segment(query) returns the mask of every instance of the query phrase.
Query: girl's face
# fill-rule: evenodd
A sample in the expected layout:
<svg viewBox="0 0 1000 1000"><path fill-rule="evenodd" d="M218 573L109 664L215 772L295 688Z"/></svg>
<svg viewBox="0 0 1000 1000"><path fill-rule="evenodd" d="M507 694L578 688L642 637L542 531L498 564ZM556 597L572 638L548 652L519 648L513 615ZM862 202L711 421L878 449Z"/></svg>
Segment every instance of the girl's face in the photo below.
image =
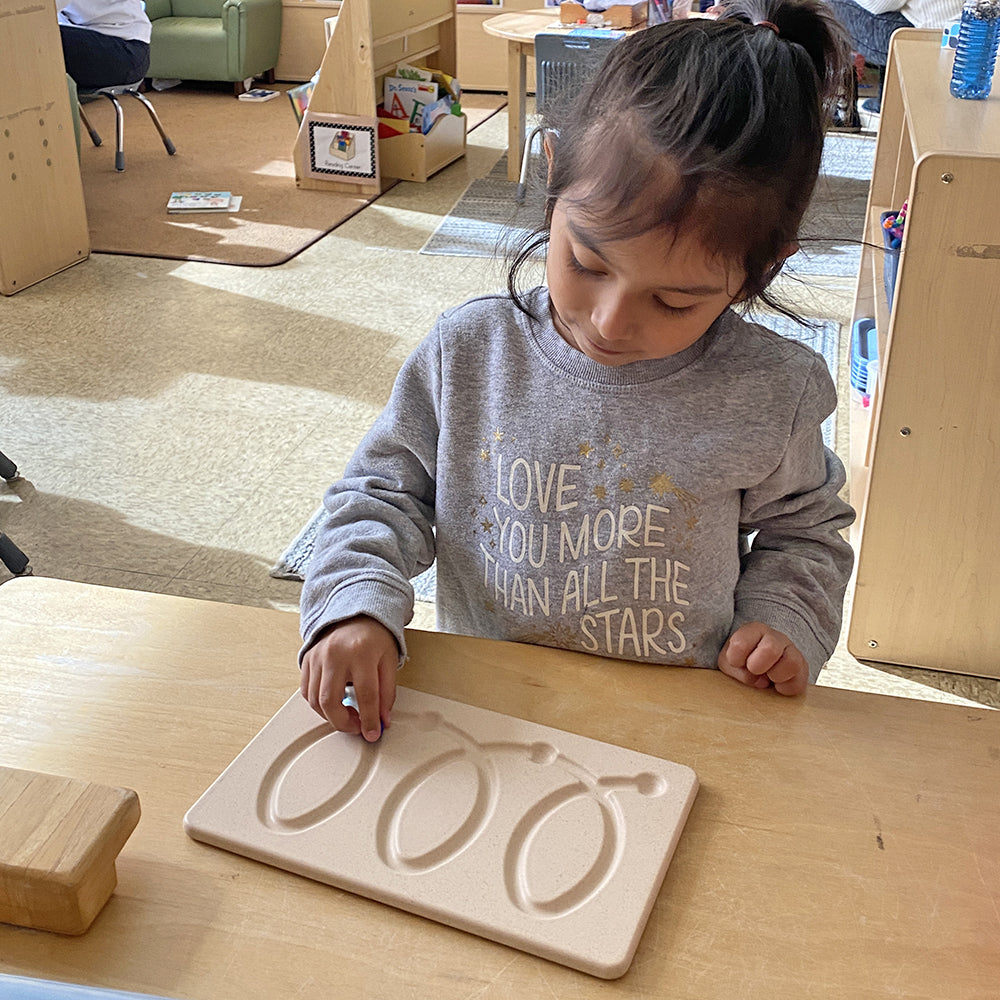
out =
<svg viewBox="0 0 1000 1000"><path fill-rule="evenodd" d="M633 238L608 240L597 235L583 212L560 199L553 212L546 272L554 323L561 337L591 359L605 365L618 366L641 360L661 359L679 353L696 342L737 297L745 281L745 274L710 255L695 236L651 230Z"/></svg>

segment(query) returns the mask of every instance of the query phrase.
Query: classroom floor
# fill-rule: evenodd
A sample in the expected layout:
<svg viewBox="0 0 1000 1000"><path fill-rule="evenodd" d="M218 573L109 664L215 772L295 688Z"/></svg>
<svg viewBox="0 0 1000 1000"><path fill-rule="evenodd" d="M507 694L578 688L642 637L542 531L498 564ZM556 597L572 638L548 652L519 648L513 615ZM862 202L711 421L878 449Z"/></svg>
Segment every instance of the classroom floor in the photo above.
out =
<svg viewBox="0 0 1000 1000"><path fill-rule="evenodd" d="M506 116L501 110L470 133L467 156L424 184L402 183L302 254L278 268L252 268L101 254L0 302L0 447L18 466L23 478L0 487L0 527L28 553L35 575L229 602L296 609L300 584L270 578L267 572L309 517L386 399L398 367L442 309L478 292L503 286L502 264L497 260L420 255L419 250L473 178L487 174L506 146ZM821 684L1000 708L1000 681L859 663L841 648L824 673ZM845 320L851 312L854 280L816 279L783 289L809 315ZM486 114L500 102L490 95L468 95L462 104ZM414 625L433 628L433 610L422 604ZM0 565L0 583L11 577Z"/></svg>

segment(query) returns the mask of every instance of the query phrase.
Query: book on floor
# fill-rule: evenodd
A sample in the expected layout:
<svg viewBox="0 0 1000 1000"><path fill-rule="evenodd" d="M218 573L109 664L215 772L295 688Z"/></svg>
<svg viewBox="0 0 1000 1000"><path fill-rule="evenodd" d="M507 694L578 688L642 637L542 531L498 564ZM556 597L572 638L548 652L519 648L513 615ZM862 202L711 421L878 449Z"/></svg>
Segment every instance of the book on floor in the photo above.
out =
<svg viewBox="0 0 1000 1000"><path fill-rule="evenodd" d="M180 191L171 193L166 207L168 212L224 212L229 210L232 202L232 193L220 191Z"/></svg>
<svg viewBox="0 0 1000 1000"><path fill-rule="evenodd" d="M267 101L279 96L280 91L260 88L254 88L246 91L238 95L239 99L244 101L257 102Z"/></svg>

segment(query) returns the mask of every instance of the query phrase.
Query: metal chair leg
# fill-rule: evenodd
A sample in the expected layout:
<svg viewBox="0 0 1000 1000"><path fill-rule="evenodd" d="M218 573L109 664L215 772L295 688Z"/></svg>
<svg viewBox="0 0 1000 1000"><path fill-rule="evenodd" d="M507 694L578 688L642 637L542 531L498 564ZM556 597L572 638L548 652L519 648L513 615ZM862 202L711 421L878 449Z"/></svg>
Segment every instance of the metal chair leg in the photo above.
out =
<svg viewBox="0 0 1000 1000"><path fill-rule="evenodd" d="M116 144L115 167L117 171L121 172L125 170L123 143L124 143L124 115L122 107L116 96L112 93L106 91L102 91L114 106L116 115Z"/></svg>
<svg viewBox="0 0 1000 1000"><path fill-rule="evenodd" d="M94 146L98 146L102 145L102 138L91 123L84 112L82 104L78 104L80 117L89 135Z"/></svg>
<svg viewBox="0 0 1000 1000"><path fill-rule="evenodd" d="M0 531L0 560L14 576L23 576L32 575L32 571L27 557L23 551L18 548L8 536Z"/></svg>
<svg viewBox="0 0 1000 1000"><path fill-rule="evenodd" d="M145 106L160 136L164 146L169 155L174 155L176 151L175 147L173 143L166 133L151 102L142 94L136 90L129 90L128 93Z"/></svg>
<svg viewBox="0 0 1000 1000"><path fill-rule="evenodd" d="M526 194L527 178L532 149L535 138L542 134L544 128L540 125L534 127L526 138L522 155L519 179L516 191L516 200L519 204L523 202Z"/></svg>
<svg viewBox="0 0 1000 1000"><path fill-rule="evenodd" d="M0 477L7 481L12 481L19 478L18 472L15 463L9 459L6 455L0 452Z"/></svg>
<svg viewBox="0 0 1000 1000"><path fill-rule="evenodd" d="M0 531L0 560L14 576L30 575L31 571L27 557L13 542L8 536ZM9 482L20 478L15 463L0 451L0 477Z"/></svg>

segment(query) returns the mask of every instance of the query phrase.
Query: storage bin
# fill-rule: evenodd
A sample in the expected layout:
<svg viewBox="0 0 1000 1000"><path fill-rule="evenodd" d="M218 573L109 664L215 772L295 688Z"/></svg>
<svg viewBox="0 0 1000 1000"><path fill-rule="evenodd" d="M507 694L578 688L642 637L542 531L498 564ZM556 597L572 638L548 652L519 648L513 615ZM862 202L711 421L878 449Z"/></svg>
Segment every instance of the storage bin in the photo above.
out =
<svg viewBox="0 0 1000 1000"><path fill-rule="evenodd" d="M467 120L465 115L445 114L438 119L427 134L412 132L384 138L379 140L380 173L382 177L413 181L424 182L432 175L464 154L466 145Z"/></svg>
<svg viewBox="0 0 1000 1000"><path fill-rule="evenodd" d="M885 248L883 262L883 282L888 306L891 312L899 258L900 249L893 249L890 245L891 236L888 231L882 228L883 239ZM895 217L898 213L894 211L881 213L880 221L883 225L887 219Z"/></svg>
<svg viewBox="0 0 1000 1000"><path fill-rule="evenodd" d="M875 319L865 317L857 320L852 329L850 356L850 386L862 401L863 405L867 405L873 386L873 380L877 373L878 355L878 345Z"/></svg>

